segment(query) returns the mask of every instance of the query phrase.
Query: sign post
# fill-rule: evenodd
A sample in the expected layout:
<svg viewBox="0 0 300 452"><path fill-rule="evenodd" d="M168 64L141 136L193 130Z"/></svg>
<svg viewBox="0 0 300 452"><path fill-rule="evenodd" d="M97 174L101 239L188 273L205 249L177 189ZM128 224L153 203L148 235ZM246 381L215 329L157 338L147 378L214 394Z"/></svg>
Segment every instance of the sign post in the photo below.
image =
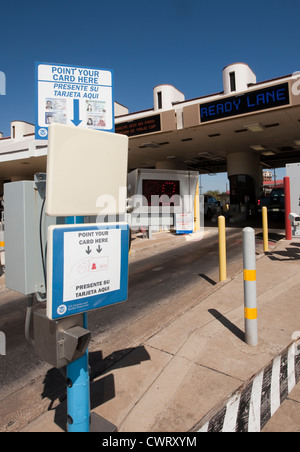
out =
<svg viewBox="0 0 300 452"><path fill-rule="evenodd" d="M90 432L90 384L88 360L88 350L86 350L85 355L67 366L67 416L68 432ZM85 319L88 314L84 314ZM85 329L88 325L84 325Z"/></svg>
<svg viewBox="0 0 300 452"><path fill-rule="evenodd" d="M129 228L125 223L84 225L76 223L83 221L80 217L68 217L68 225L52 226L48 228L48 250L47 271L48 279L47 302L47 316L52 319L57 319L84 312L84 322L83 327L87 330L87 311L127 300L128 286L128 268ZM90 424L90 386L88 366L88 349L82 357L67 365L67 400L68 412L67 419L69 432L89 432Z"/></svg>
<svg viewBox="0 0 300 452"><path fill-rule="evenodd" d="M79 314L83 315L83 327L87 330L87 312L109 305L127 300L128 286L128 266L129 232L128 224L119 222L111 223L84 224L84 215L100 215L109 203L108 213L115 216L125 214L126 202L122 189L126 186L128 151L128 138L111 133L114 129L112 90L112 74L108 71L104 76L100 71L91 70L87 76L82 68L48 65L37 65L38 81L38 125L36 129L39 139L48 137L45 108L60 110L50 123L49 132L47 167L46 210L47 215L67 217L67 224L48 227L47 260L47 318L57 323L67 317ZM94 423L99 431L113 431L116 427L90 411L88 349L82 356L67 365L68 432L89 432ZM102 91L102 97L85 97L85 94L97 94ZM94 119L91 124L83 119L85 114ZM105 121L100 120L100 113L107 114ZM61 119L62 113L66 114L65 124ZM82 352L80 342L77 340L77 348ZM102 131L97 131L99 125ZM67 85L62 87L56 84Z"/></svg>
<svg viewBox="0 0 300 452"><path fill-rule="evenodd" d="M77 360L67 365L67 418L68 432L80 432L85 433L90 431L90 382L89 375L88 348L84 355ZM67 217L67 224L72 224L83 223L83 217ZM88 329L88 318L87 313L83 313L83 328Z"/></svg>

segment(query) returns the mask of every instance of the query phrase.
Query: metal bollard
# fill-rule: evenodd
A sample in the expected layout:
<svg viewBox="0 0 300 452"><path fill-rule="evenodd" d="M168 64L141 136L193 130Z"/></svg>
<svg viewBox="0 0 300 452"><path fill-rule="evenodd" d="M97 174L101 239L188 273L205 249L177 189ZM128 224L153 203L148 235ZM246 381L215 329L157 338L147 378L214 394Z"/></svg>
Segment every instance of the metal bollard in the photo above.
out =
<svg viewBox="0 0 300 452"><path fill-rule="evenodd" d="M245 340L248 345L255 346L258 344L258 332L257 309L256 273L255 243L255 233L254 229L248 227L248 228L243 229L243 252L244 274L244 299L245 321Z"/></svg>
<svg viewBox="0 0 300 452"><path fill-rule="evenodd" d="M219 239L219 267L220 265L219 274L219 278L220 282L222 281L226 281L227 277L226 256L226 239L225 222L225 218L224 216L220 216L218 217Z"/></svg>
<svg viewBox="0 0 300 452"><path fill-rule="evenodd" d="M292 240L292 233L291 226L289 218L289 214L291 213L291 203L290 182L290 178L288 177L284 177L284 188L285 208L285 224L286 236L286 240Z"/></svg>
<svg viewBox="0 0 300 452"><path fill-rule="evenodd" d="M269 251L268 240L268 214L267 207L263 207L262 209L262 213L263 231L263 242L264 252L268 252Z"/></svg>

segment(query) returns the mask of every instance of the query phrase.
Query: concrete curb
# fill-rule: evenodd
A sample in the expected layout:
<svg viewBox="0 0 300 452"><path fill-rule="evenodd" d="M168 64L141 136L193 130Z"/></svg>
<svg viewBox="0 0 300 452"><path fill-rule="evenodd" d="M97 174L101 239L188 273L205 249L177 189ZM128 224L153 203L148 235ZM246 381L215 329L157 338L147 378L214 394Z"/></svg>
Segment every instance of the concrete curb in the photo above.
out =
<svg viewBox="0 0 300 452"><path fill-rule="evenodd" d="M244 383L241 387L208 413L203 419L189 431L202 433L209 432L260 432L275 413L297 384L300 378L300 338L293 342L281 353L274 358L271 363Z"/></svg>

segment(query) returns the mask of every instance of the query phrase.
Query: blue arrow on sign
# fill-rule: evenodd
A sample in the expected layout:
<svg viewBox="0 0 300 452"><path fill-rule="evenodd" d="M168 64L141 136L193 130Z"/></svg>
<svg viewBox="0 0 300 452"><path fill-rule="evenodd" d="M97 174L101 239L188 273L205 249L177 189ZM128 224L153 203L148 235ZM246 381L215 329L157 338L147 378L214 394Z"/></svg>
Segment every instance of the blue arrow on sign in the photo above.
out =
<svg viewBox="0 0 300 452"><path fill-rule="evenodd" d="M71 120L72 123L76 126L77 126L82 122L79 118L79 99L74 99L73 102L73 120Z"/></svg>

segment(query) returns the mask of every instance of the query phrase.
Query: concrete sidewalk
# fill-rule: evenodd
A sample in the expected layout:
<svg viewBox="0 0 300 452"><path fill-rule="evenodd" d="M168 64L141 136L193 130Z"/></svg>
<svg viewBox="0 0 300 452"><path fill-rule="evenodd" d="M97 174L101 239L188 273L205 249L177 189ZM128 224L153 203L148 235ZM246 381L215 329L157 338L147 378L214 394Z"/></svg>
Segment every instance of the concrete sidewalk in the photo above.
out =
<svg viewBox="0 0 300 452"><path fill-rule="evenodd" d="M147 329L147 317L124 327L122 331L112 332L108 342L101 344L101 354L98 345L89 348L92 365L91 396L92 411L116 425L119 432L164 432L219 431L231 428L243 431L259 430L274 409L269 406L276 395L272 385L286 388L276 396L284 404L263 431L276 431L279 424L282 431L300 431L300 390L296 383L300 377L296 345L291 352L290 346L300 330L300 304L298 299L300 291L300 239L289 241L281 240L270 253L257 256L257 277L259 344L255 348L244 343L244 315L243 276L242 269L233 279L213 286L210 294L204 297L192 291L186 292L186 296L196 298L193 307L186 310L163 327ZM66 416L66 400L38 417L25 428L23 432L64 431ZM120 351L120 359L110 368L100 374L93 372L93 365L97 366L97 353L102 359ZM161 306L151 313L152 318L163 319L165 306ZM280 381L276 382L271 370L275 368L274 360L284 371L278 373ZM285 357L295 356L295 366L288 367ZM293 417L287 416L288 408L285 403L293 404ZM242 405L243 396L249 397ZM135 243L133 250L141 246ZM280 420L274 418L282 413ZM267 368L269 377L264 372Z"/></svg>

